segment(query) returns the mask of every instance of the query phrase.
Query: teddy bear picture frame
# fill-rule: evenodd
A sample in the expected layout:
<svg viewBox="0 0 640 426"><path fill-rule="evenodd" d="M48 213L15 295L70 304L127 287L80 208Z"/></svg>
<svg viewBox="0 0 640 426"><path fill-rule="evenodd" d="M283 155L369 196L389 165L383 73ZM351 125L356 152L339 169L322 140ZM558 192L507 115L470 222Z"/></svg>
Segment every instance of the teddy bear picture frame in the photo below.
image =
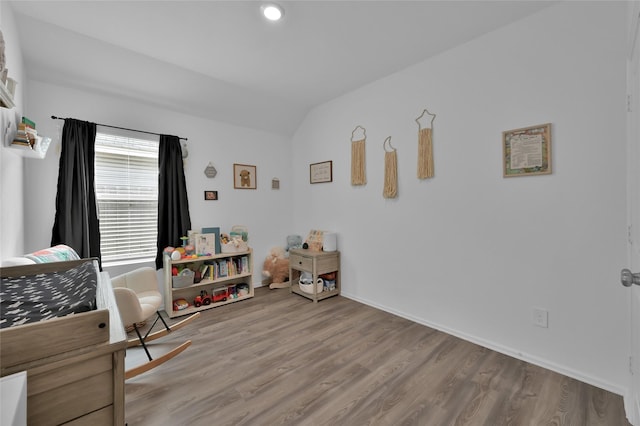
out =
<svg viewBox="0 0 640 426"><path fill-rule="evenodd" d="M255 165L238 164L234 164L233 168L234 172L234 189L257 189L257 169Z"/></svg>

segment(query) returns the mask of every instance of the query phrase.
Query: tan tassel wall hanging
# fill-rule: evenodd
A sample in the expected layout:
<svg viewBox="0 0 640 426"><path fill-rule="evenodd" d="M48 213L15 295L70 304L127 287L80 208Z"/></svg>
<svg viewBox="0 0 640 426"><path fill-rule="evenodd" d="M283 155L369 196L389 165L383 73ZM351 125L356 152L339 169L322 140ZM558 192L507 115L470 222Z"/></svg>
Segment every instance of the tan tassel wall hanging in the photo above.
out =
<svg viewBox="0 0 640 426"><path fill-rule="evenodd" d="M383 193L384 198L397 198L397 158L396 149L391 144L391 135L383 142L383 148L385 152L384 184ZM391 150L392 151L387 151L387 143Z"/></svg>
<svg viewBox="0 0 640 426"><path fill-rule="evenodd" d="M352 132L351 143L351 185L366 185L366 150L365 152L366 144L366 129L363 127L358 125ZM362 139L354 140L356 138L355 133L359 128L362 129Z"/></svg>
<svg viewBox="0 0 640 426"><path fill-rule="evenodd" d="M418 124L419 128L418 143L418 154L417 177L420 179L430 178L434 176L433 141L432 142L433 130L433 122L436 116L437 115L429 113L427 109L424 109L421 115L415 120ZM429 123L429 127L423 127L419 121L425 116L425 114L432 117Z"/></svg>

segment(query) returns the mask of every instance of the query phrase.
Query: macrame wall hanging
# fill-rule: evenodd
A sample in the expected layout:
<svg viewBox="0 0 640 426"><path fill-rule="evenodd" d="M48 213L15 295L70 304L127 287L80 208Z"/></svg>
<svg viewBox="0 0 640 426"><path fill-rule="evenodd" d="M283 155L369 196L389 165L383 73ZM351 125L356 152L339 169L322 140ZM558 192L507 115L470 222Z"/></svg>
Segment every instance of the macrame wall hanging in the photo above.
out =
<svg viewBox="0 0 640 426"><path fill-rule="evenodd" d="M418 145L418 156L417 177L420 179L432 178L434 175L433 144L432 140L433 128L433 122L436 116L435 114L431 114L427 109L424 109L421 115L415 120L419 126ZM420 123L424 118L425 126ZM429 116L432 119L427 123Z"/></svg>
<svg viewBox="0 0 640 426"><path fill-rule="evenodd" d="M384 184L383 193L384 198L397 198L397 158L396 149L391 144L391 136L388 136L383 143L383 148L385 152ZM386 149L388 144L390 150Z"/></svg>
<svg viewBox="0 0 640 426"><path fill-rule="evenodd" d="M351 143L351 185L366 185L366 157L365 153L366 131L364 127L358 125L352 132ZM362 136L356 136L355 134L358 128L362 129Z"/></svg>

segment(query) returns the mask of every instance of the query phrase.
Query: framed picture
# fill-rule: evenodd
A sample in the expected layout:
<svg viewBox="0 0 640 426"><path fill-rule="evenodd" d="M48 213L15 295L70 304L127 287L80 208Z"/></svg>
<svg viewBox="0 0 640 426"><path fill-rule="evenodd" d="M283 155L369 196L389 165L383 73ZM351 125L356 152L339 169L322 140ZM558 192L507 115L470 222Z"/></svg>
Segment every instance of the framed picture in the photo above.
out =
<svg viewBox="0 0 640 426"><path fill-rule="evenodd" d="M506 131L503 132L503 177L509 177L533 175L551 174L551 123Z"/></svg>
<svg viewBox="0 0 640 426"><path fill-rule="evenodd" d="M257 189L257 174L256 166L252 165L234 164L233 171L234 169L234 189Z"/></svg>
<svg viewBox="0 0 640 426"><path fill-rule="evenodd" d="M214 242L215 254L219 254L221 253L220 232L220 228L218 227L205 227L201 228L201 233L204 234L214 234ZM214 253L213 251L212 254Z"/></svg>
<svg viewBox="0 0 640 426"><path fill-rule="evenodd" d="M310 184L321 183L332 182L332 161L327 161L323 162L310 164Z"/></svg>
<svg viewBox="0 0 640 426"><path fill-rule="evenodd" d="M208 191L204 191L204 199L207 200L218 200L218 191L214 191L206 190Z"/></svg>

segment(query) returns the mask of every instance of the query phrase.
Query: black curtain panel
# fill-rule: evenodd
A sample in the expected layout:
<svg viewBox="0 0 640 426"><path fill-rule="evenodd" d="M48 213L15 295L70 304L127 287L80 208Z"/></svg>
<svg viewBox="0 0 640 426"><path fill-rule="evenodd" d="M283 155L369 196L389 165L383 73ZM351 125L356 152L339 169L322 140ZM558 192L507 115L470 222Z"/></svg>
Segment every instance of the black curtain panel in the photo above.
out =
<svg viewBox="0 0 640 426"><path fill-rule="evenodd" d="M162 254L165 247L169 246L178 247L181 243L180 237L186 236L191 227L187 193L183 166L181 146L179 142L179 138L175 136L161 135L159 147L158 226L158 240L157 245L156 268L160 270L163 266Z"/></svg>
<svg viewBox="0 0 640 426"><path fill-rule="evenodd" d="M73 248L82 258L95 257L100 258L100 238L99 223L94 184L96 124L72 119L65 119L62 135L56 202L56 210L50 245L65 244Z"/></svg>

